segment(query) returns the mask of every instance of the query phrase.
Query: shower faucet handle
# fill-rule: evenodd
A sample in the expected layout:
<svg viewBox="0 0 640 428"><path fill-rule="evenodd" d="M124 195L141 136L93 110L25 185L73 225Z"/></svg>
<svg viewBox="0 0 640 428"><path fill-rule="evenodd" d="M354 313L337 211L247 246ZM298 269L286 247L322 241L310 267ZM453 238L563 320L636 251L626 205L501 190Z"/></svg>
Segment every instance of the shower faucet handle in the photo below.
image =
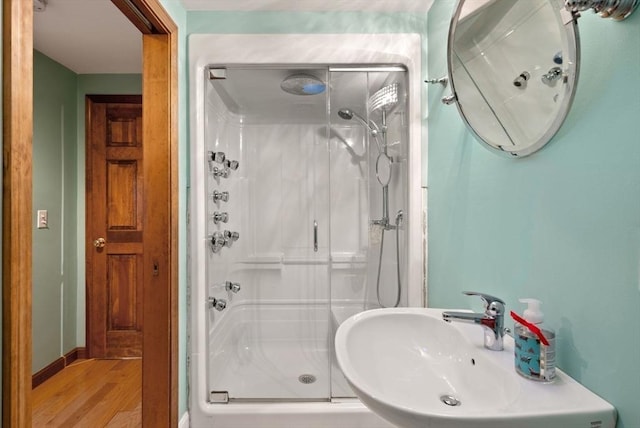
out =
<svg viewBox="0 0 640 428"><path fill-rule="evenodd" d="M221 164L225 161L226 157L225 153L223 152L216 152L210 151L208 152L209 160L220 164Z"/></svg>
<svg viewBox="0 0 640 428"><path fill-rule="evenodd" d="M222 299L217 299L214 297L209 297L208 300L209 304L211 308L215 308L216 310L221 311L225 309L227 305L227 304L226 300Z"/></svg>
<svg viewBox="0 0 640 428"><path fill-rule="evenodd" d="M234 232L227 230L226 229L223 233L224 239L224 245L227 247L231 247L233 243L239 239L239 234L238 232Z"/></svg>
<svg viewBox="0 0 640 428"><path fill-rule="evenodd" d="M223 232L225 239L230 239L234 241L237 241L239 238L239 234L238 232L234 232L227 230L226 230Z"/></svg>
<svg viewBox="0 0 640 428"><path fill-rule="evenodd" d="M239 283L235 283L230 281L226 281L225 284L225 289L234 293L238 293L240 291L241 287Z"/></svg>
<svg viewBox="0 0 640 428"><path fill-rule="evenodd" d="M230 173L230 169L225 167L226 168L222 168L214 167L213 170L213 175L216 177L228 178L228 177Z"/></svg>
<svg viewBox="0 0 640 428"><path fill-rule="evenodd" d="M223 233L219 232L214 232L210 239L210 240L212 247L213 252L215 253L219 252L222 247L225 246L226 242L225 236Z"/></svg>
<svg viewBox="0 0 640 428"><path fill-rule="evenodd" d="M226 223L228 222L228 219L229 217L227 212L219 212L215 211L213 215L213 220L215 224L217 224L221 222Z"/></svg>
<svg viewBox="0 0 640 428"><path fill-rule="evenodd" d="M225 168L232 170L237 170L239 166L239 162L236 160L232 160L228 159L224 161L224 164Z"/></svg>
<svg viewBox="0 0 640 428"><path fill-rule="evenodd" d="M228 202L229 198L229 192L225 191L221 192L217 191L214 191L213 194L213 198L214 202L222 201L227 202Z"/></svg>

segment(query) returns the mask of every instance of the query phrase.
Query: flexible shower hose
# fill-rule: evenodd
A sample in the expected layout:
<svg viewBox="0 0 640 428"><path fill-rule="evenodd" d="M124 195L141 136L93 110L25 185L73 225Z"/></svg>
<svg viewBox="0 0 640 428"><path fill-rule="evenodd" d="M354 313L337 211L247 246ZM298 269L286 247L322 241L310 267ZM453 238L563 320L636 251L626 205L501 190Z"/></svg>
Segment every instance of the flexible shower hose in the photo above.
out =
<svg viewBox="0 0 640 428"><path fill-rule="evenodd" d="M395 227L396 235L396 262L397 270L397 294L395 304L391 307L398 307L401 296L401 277L400 266L399 243L399 233L400 225L403 215L402 211L399 211L396 217ZM381 237L379 259L377 275L376 291L378 303L382 308L386 308L382 302L380 296L380 278L381 274L382 258L384 247L384 235L387 229L383 228Z"/></svg>

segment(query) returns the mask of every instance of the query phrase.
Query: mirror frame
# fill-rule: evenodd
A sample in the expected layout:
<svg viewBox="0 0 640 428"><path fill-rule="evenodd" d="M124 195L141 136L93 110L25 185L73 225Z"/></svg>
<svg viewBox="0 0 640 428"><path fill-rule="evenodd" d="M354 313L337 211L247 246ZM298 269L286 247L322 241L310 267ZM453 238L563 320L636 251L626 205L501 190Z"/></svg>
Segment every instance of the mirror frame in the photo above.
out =
<svg viewBox="0 0 640 428"><path fill-rule="evenodd" d="M569 87L570 93L562 100L564 104L549 127L538 140L521 148L517 148L513 150L505 150L495 146L478 134L469 122L459 99L455 84L455 78L453 74L453 65L452 56L454 39L458 22L465 0L457 0L456 7L451 19L448 36L447 55L448 78L452 91L452 99L455 103L459 113L468 130L485 147L494 153L513 158L525 157L538 151L551 141L563 124L570 111L577 88L579 74L581 53L579 33L577 23L577 16L565 8L563 0L547 0L555 10L559 11L558 23L562 22L565 29L568 44L575 46L575 58L572 65L566 70L568 74L566 83ZM559 8L554 7L553 2L558 3ZM448 103L444 98L443 102Z"/></svg>

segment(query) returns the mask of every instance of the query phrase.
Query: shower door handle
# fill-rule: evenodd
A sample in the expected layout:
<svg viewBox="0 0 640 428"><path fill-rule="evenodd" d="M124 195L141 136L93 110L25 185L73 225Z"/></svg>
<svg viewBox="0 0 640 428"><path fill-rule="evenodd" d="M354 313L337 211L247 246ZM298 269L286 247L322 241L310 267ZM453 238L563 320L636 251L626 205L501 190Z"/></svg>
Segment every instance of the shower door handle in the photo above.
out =
<svg viewBox="0 0 640 428"><path fill-rule="evenodd" d="M314 252L318 252L318 222L315 220L314 219L313 230L314 250Z"/></svg>

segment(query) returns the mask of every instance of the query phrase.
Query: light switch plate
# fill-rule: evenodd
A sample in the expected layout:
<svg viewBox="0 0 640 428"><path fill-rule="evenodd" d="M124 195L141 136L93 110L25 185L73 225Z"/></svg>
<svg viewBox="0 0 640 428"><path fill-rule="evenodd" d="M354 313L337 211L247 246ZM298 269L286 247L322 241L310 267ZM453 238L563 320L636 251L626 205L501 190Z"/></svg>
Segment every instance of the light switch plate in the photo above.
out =
<svg viewBox="0 0 640 428"><path fill-rule="evenodd" d="M48 229L48 211L46 210L38 210L37 213L37 228L40 229Z"/></svg>

